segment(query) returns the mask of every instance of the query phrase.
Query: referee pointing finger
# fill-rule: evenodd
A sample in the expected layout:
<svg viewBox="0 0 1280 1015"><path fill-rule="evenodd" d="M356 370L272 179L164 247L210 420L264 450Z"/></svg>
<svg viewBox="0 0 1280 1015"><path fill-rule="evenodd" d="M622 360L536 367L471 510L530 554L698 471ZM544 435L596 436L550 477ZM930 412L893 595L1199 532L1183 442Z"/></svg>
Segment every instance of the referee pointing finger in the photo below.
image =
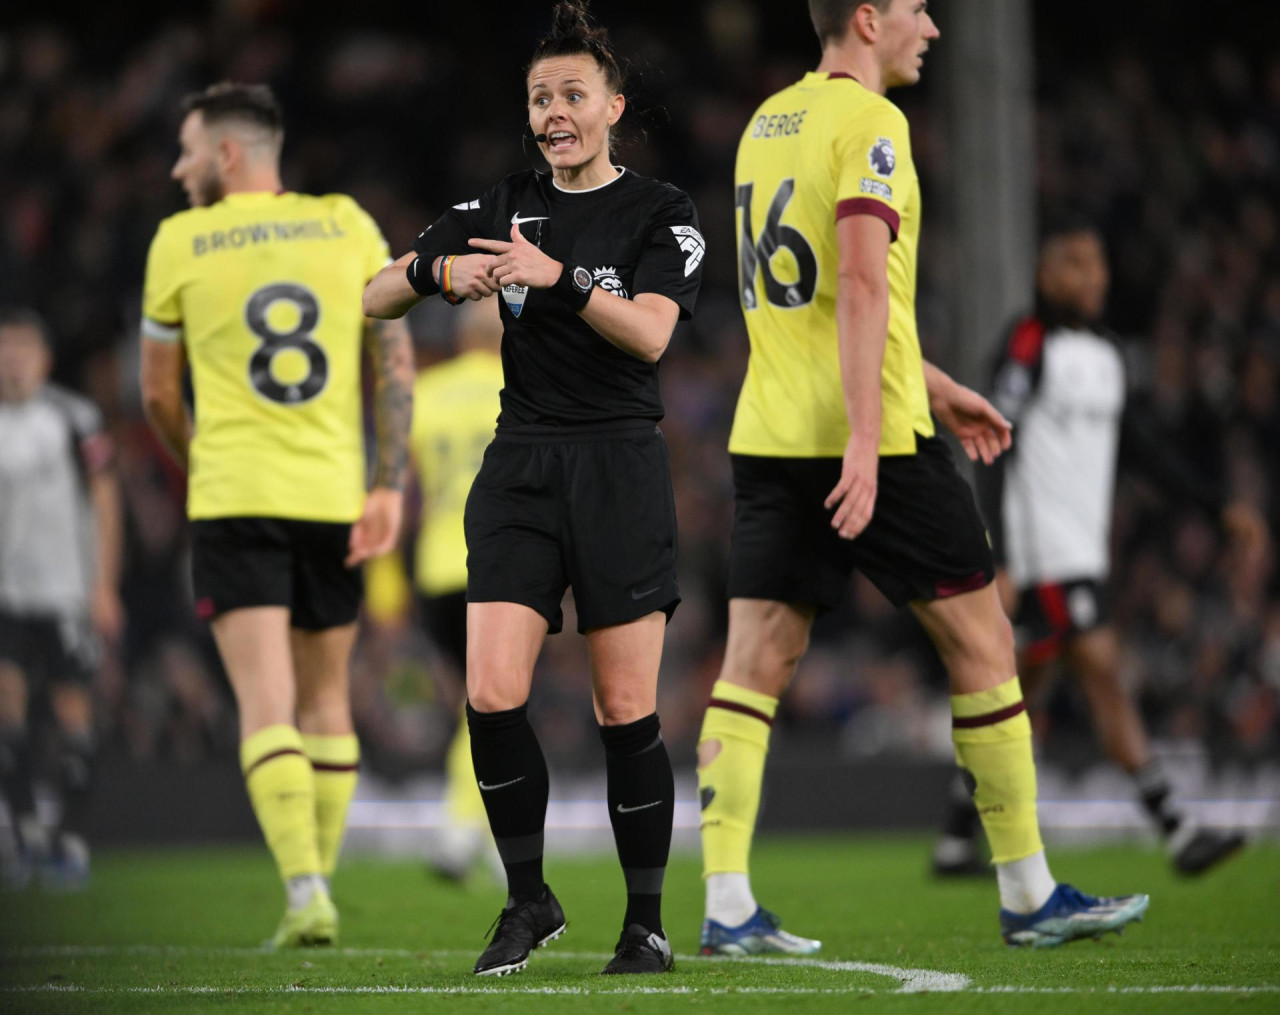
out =
<svg viewBox="0 0 1280 1015"><path fill-rule="evenodd" d="M415 240L414 250L380 272L365 290L364 309L372 316L395 317L437 291L451 302L501 294L503 385L497 429L467 502L468 586L467 711L476 777L508 878L509 898L474 973L499 976L524 968L531 950L563 932L565 916L542 876L542 846L548 791L546 763L525 711L534 667L544 637L562 629L561 598L571 585L592 663L594 704L606 755L609 811L628 892L622 934L606 973L663 972L673 965L659 910L673 816L673 779L656 712L656 685L666 622L677 607L675 514L665 441L656 425L663 415L657 366L678 321L691 315L700 283L704 244L693 205L684 192L611 164L610 132L625 110L621 74L604 30L591 25L583 2L560 2L527 70L528 123L552 172L511 175L477 198L457 204Z"/></svg>

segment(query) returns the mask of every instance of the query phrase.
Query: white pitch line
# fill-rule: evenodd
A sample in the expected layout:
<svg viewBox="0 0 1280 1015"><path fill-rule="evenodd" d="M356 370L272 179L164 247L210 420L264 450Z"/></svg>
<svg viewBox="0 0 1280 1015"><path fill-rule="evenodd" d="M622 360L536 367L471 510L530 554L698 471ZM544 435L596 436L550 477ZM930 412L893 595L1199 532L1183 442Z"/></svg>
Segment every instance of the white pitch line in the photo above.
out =
<svg viewBox="0 0 1280 1015"><path fill-rule="evenodd" d="M1016 985L978 986L962 974L853 961L769 956L713 957L678 955L679 961L694 964L761 965L871 974L899 981L898 987L886 991L866 986L828 987L700 987L694 986L603 988L563 986L477 986L245 987L223 987L199 985L164 987L91 987L63 984L0 987L0 993L168 994L177 995L233 994L237 995L318 994L348 995L377 994L455 995L478 994L563 995L573 996L623 994L719 995L726 994L793 995L906 994L922 992L955 993L1072 995L1091 994L1280 994L1280 984L1243 986L1190 984L1089 987L1043 987ZM145 945L107 946L57 945L0 949L0 958L109 957L120 955L195 956L254 956L281 954L266 948ZM423 958L471 957L473 950L443 949L330 948L295 953L306 961L325 956ZM612 956L602 953L555 950L548 955L561 959L603 961Z"/></svg>
<svg viewBox="0 0 1280 1015"><path fill-rule="evenodd" d="M880 963L802 958L786 958L759 956L705 958L700 956L678 955L680 962L767 965L875 975L899 981L895 992L952 992L966 990L972 984L969 976L926 969L906 968ZM0 955L19 957L109 957L113 955L162 955L166 956L197 955L249 956L274 953L261 948L209 948L174 946L134 945L125 946L30 946L0 951ZM450 957L462 954L469 957L474 953L454 950L361 949L312 949L305 953L307 957L335 954L351 957ZM578 952L556 949L552 954L557 959L606 961L613 956L604 953ZM430 992L473 992L480 988L420 988ZM668 992L684 992L701 988L653 988ZM762 992L772 992L773 988L752 988ZM849 988L847 992L857 992L864 988Z"/></svg>
<svg viewBox="0 0 1280 1015"><path fill-rule="evenodd" d="M901 990L883 991L856 986L823 988L738 986L732 987L696 987L692 986L595 988L564 986L529 987L471 986L407 986L314 987L300 986L252 987L224 987L207 985L138 987L89 987L77 985L40 984L25 986L0 987L0 994L54 994L196 996L217 995L254 996L308 995L360 996L365 995L515 995L538 996L649 995L755 995L788 996L902 994ZM1247 986L1194 984L1117 987L1040 987L1016 985L968 988L967 992L987 994L1068 995L1108 995L1123 994L1146 995L1183 994L1230 995L1280 994L1280 985L1259 985Z"/></svg>

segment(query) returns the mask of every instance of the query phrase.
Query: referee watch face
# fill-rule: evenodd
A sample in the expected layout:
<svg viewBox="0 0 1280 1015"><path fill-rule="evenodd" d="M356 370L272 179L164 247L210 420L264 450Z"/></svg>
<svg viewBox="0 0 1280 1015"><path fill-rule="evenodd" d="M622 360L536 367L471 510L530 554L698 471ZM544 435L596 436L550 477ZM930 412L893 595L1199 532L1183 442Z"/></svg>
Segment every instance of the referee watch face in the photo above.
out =
<svg viewBox="0 0 1280 1015"><path fill-rule="evenodd" d="M593 286L593 277L590 271L581 265L573 269L571 279L574 286L583 292L589 292Z"/></svg>

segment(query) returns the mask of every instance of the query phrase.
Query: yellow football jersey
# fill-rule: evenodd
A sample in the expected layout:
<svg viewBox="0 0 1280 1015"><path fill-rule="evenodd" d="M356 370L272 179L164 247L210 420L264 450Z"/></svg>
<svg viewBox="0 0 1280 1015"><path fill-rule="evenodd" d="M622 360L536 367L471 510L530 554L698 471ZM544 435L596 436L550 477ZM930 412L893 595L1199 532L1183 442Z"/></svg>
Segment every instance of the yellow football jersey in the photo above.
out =
<svg viewBox="0 0 1280 1015"><path fill-rule="evenodd" d="M848 76L813 72L764 101L748 125L739 144L735 173L739 261L739 292L752 349L730 439L730 452L771 457L839 457L850 437L841 384L835 309L839 255L835 222L847 214L873 214L886 221L894 238L888 257L889 321L881 381L882 414L880 455L913 454L917 435L933 436L914 310L917 251L921 209L919 185L911 155L908 122L896 106Z"/></svg>
<svg viewBox="0 0 1280 1015"><path fill-rule="evenodd" d="M415 385L411 448L419 473L424 502L422 520L416 545L415 583L426 595L442 595L465 590L467 578L467 552L463 524L465 503L487 447L493 437L500 408L499 394L503 385L502 359L494 352L471 351L420 372Z"/></svg>
<svg viewBox="0 0 1280 1015"><path fill-rule="evenodd" d="M144 289L143 332L152 341L183 341L191 368L195 400L195 430L190 451L188 512L191 519L260 516L347 523L359 517L366 489L360 384L363 286L390 260L389 249L374 221L349 196L257 192L231 194L211 206L186 210L162 221L150 248Z"/></svg>

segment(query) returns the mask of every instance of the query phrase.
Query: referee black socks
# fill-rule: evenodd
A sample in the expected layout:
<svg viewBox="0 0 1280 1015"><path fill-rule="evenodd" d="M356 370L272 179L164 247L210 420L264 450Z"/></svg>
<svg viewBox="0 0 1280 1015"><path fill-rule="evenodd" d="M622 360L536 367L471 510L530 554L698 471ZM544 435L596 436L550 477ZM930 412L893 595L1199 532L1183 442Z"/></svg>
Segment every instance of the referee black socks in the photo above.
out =
<svg viewBox="0 0 1280 1015"><path fill-rule="evenodd" d="M468 702L466 710L474 769L493 835L507 875L509 894L516 903L541 899L544 886L542 868L544 832L549 786L547 767L539 744L527 717L527 706L496 712L477 712Z"/></svg>
<svg viewBox="0 0 1280 1015"><path fill-rule="evenodd" d="M663 934L661 919L661 895L671 839L674 808L674 779L669 758L661 737L659 717L655 713L629 724L599 727L606 754L608 807L617 850L627 886L627 907L622 926L640 925L650 932Z"/></svg>

